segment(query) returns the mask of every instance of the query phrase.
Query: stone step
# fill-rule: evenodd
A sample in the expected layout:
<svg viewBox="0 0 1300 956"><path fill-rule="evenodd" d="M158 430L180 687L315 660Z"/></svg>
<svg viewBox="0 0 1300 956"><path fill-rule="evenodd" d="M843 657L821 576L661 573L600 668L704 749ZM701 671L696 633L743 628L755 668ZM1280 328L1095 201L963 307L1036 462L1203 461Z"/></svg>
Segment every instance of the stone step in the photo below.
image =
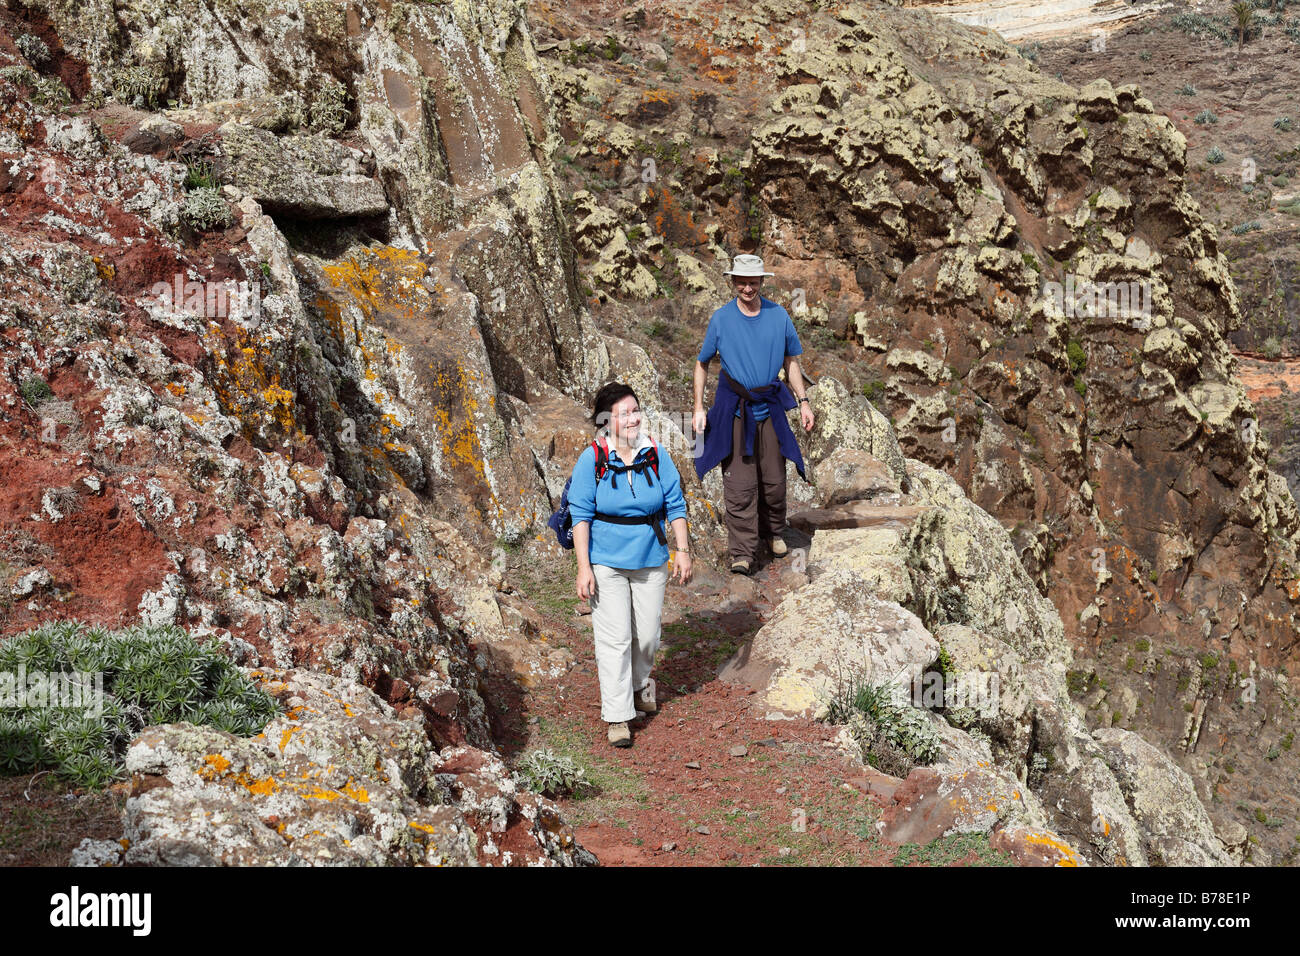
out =
<svg viewBox="0 0 1300 956"><path fill-rule="evenodd" d="M805 510L790 516L786 521L791 527L809 534L822 530L893 526L903 530L910 526L915 519L926 510L926 506L916 505L882 505L861 501L856 501L830 508Z"/></svg>

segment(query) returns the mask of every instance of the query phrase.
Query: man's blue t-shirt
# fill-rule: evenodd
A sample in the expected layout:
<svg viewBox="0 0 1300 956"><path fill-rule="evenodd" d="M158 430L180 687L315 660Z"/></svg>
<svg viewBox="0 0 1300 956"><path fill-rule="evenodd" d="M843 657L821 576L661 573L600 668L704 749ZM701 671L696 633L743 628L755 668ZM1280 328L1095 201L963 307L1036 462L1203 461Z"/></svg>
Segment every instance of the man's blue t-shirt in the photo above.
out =
<svg viewBox="0 0 1300 956"><path fill-rule="evenodd" d="M787 355L800 355L803 350L788 312L780 305L760 296L760 313L752 318L742 313L735 298L714 312L710 319L698 360L705 365L716 355L720 355L723 369L729 377L747 389L759 388L767 385L777 378ZM754 406L755 420L768 418L767 406Z"/></svg>

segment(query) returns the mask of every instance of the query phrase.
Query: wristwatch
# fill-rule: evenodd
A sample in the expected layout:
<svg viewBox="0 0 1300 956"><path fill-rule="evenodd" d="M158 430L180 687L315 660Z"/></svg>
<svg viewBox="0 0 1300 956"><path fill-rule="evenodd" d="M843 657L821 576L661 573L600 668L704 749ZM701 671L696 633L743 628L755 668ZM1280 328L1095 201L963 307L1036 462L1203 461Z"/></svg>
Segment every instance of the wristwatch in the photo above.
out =
<svg viewBox="0 0 1300 956"><path fill-rule="evenodd" d="M806 403L810 401L807 397L803 397L798 399L798 403Z"/></svg>

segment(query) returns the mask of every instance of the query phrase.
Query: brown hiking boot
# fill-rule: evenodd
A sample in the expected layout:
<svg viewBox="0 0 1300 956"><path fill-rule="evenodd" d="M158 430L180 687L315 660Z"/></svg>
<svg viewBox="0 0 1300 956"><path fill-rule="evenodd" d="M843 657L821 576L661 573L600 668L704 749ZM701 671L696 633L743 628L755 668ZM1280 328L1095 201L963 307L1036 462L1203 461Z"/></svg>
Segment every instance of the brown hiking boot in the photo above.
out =
<svg viewBox="0 0 1300 956"><path fill-rule="evenodd" d="M655 683L653 679L649 679L646 687L643 691L634 693L634 706L636 710L648 714L652 714L657 713L657 705L655 693Z"/></svg>
<svg viewBox="0 0 1300 956"><path fill-rule="evenodd" d="M730 568L731 574L748 575L751 573L751 565L750 561L741 559L732 562Z"/></svg>
<svg viewBox="0 0 1300 956"><path fill-rule="evenodd" d="M775 536L768 543L772 553L775 557L784 557L789 551L787 544L781 536Z"/></svg>
<svg viewBox="0 0 1300 956"><path fill-rule="evenodd" d="M608 740L611 745L615 747L630 747L632 744L632 737L627 721L610 723L608 727Z"/></svg>

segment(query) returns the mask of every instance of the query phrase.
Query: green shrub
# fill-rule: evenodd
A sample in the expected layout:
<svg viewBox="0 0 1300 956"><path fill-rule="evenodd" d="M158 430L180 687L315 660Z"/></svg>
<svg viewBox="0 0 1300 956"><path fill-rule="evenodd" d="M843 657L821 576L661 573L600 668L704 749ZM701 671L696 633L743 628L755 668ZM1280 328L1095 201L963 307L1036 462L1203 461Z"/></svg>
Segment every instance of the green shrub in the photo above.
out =
<svg viewBox="0 0 1300 956"><path fill-rule="evenodd" d="M1095 672L1082 670L1070 670L1066 674L1067 690L1071 697L1080 697L1086 694L1097 684L1097 677Z"/></svg>
<svg viewBox="0 0 1300 956"><path fill-rule="evenodd" d="M39 405L40 403L53 397L53 391L46 381L36 376L28 376L23 379L20 385L20 393L25 401L32 407Z"/></svg>
<svg viewBox="0 0 1300 956"><path fill-rule="evenodd" d="M1259 220L1252 220L1233 227L1231 231L1233 235L1242 235L1249 232L1259 230L1262 228Z"/></svg>
<svg viewBox="0 0 1300 956"><path fill-rule="evenodd" d="M69 105L73 100L66 86L60 78L41 76L24 64L14 64L0 69L0 76L17 85L28 87L31 91L30 97L33 102L39 105L55 107Z"/></svg>
<svg viewBox="0 0 1300 956"><path fill-rule="evenodd" d="M233 220L233 216L228 206L215 187L199 187L188 193L181 211L182 217L197 229L203 230L230 225Z"/></svg>
<svg viewBox="0 0 1300 956"><path fill-rule="evenodd" d="M1193 96L1197 95L1198 91L1194 85L1190 84L1185 84L1176 91L1179 95Z"/></svg>
<svg viewBox="0 0 1300 956"><path fill-rule="evenodd" d="M279 712L275 700L244 677L232 661L210 644L200 645L187 632L173 626L135 626L116 632L75 622L51 622L15 636L0 645L0 672L17 673L21 665L29 675L34 671L103 674L103 708L97 715L93 708L14 707L0 708L0 773L20 774L48 768L79 787L98 788L121 776L123 756L132 737L147 725L181 722L208 725L240 737L256 734Z"/></svg>
<svg viewBox="0 0 1300 956"><path fill-rule="evenodd" d="M49 61L51 54L49 49L45 42L35 35L28 33L22 33L15 40L15 44L22 55L32 64L38 67Z"/></svg>
<svg viewBox="0 0 1300 956"><path fill-rule="evenodd" d="M1218 116L1209 108L1205 108L1194 117L1194 122L1200 125L1213 125L1218 123Z"/></svg>
<svg viewBox="0 0 1300 956"><path fill-rule="evenodd" d="M184 180L183 187L187 191L199 188L216 188L217 180L211 160L205 159L197 159L186 162L186 175Z"/></svg>
<svg viewBox="0 0 1300 956"><path fill-rule="evenodd" d="M110 78L110 88L114 99L126 106L137 106L150 110L155 109L168 86L168 80L156 66L142 66L137 65L115 69Z"/></svg>
<svg viewBox="0 0 1300 956"><path fill-rule="evenodd" d="M831 722L847 724L869 760L881 743L919 764L931 763L940 753L940 738L931 723L927 711L895 702L890 684L873 684L865 680L855 679L841 684L830 699L828 718ZM889 773L891 768L881 767Z"/></svg>
<svg viewBox="0 0 1300 956"><path fill-rule="evenodd" d="M874 404L884 396L887 387L883 381L875 379L862 383L861 390L862 395L870 402Z"/></svg>
<svg viewBox="0 0 1300 956"><path fill-rule="evenodd" d="M549 797L573 794L591 785L586 776L586 771L567 756L561 756L548 749L530 751L517 765L515 772L518 783L528 789Z"/></svg>
<svg viewBox="0 0 1300 956"><path fill-rule="evenodd" d="M350 113L347 103L348 97L347 88L342 82L331 78L323 83L312 99L308 120L311 131L332 137L340 135L345 129Z"/></svg>
<svg viewBox="0 0 1300 956"><path fill-rule="evenodd" d="M596 50L599 56L610 61L614 61L618 59L623 52L621 45L613 35L606 36L604 44Z"/></svg>
<svg viewBox="0 0 1300 956"><path fill-rule="evenodd" d="M1194 12L1185 12L1174 15L1170 21L1172 27L1194 36L1212 36L1224 43L1236 43L1236 38L1227 16L1216 17Z"/></svg>
<svg viewBox="0 0 1300 956"><path fill-rule="evenodd" d="M1206 158L1208 163L1217 165L1223 163L1226 158L1222 150L1217 145L1210 148Z"/></svg>
<svg viewBox="0 0 1300 956"><path fill-rule="evenodd" d="M1293 126L1292 120L1290 116L1279 116L1273 123L1274 128L1284 132L1288 132L1292 130Z"/></svg>
<svg viewBox="0 0 1300 956"><path fill-rule="evenodd" d="M1067 343L1067 356L1071 371L1076 375L1085 369L1087 365L1087 356L1080 342L1073 339Z"/></svg>

